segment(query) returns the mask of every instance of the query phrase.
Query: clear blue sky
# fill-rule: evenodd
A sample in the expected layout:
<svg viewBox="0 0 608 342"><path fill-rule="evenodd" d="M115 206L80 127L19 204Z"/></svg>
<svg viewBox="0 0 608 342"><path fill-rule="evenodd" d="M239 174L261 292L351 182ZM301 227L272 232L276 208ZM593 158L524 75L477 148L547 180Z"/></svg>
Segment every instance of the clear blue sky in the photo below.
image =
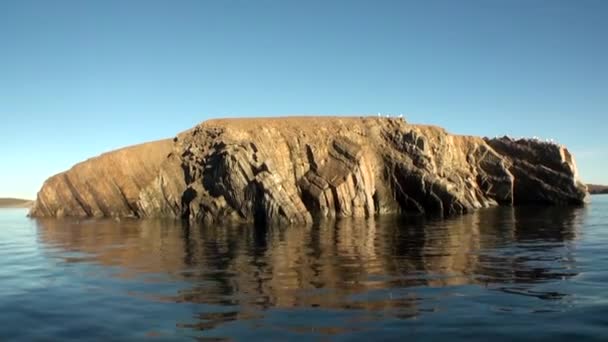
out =
<svg viewBox="0 0 608 342"><path fill-rule="evenodd" d="M540 136L559 140L575 152L584 181L608 184L608 0L550 1L529 0L431 1L332 1L246 0L240 1L32 0L0 0L0 147L1 159L0 196L34 197L44 179L84 159L117 147L171 136L211 117L301 114L407 113L408 121L441 125L455 133L486 135Z"/></svg>

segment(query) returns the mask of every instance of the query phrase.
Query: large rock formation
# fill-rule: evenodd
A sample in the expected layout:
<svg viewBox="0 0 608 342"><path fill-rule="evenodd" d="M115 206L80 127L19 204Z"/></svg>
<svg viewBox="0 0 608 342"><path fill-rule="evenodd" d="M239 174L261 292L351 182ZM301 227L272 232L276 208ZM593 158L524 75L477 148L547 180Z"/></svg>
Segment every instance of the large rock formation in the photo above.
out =
<svg viewBox="0 0 608 342"><path fill-rule="evenodd" d="M408 212L446 216L462 214L478 208L500 205L535 203L555 205L583 204L588 196L586 186L579 181L574 159L564 147L534 140L484 139L477 137L452 135L437 127L407 124L403 119L366 117L325 117L303 118L281 118L209 120L169 140L154 142L111 152L77 165L67 172L52 177L46 181L31 212L32 216L95 216L173 217L206 222L219 222L228 219L273 223L305 224L317 217L358 217L379 214Z"/></svg>

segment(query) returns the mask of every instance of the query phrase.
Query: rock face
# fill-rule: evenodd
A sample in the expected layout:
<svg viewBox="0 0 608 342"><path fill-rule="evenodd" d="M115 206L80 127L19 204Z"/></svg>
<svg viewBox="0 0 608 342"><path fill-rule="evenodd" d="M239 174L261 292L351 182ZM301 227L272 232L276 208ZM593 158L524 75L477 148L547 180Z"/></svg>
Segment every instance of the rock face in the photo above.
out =
<svg viewBox="0 0 608 342"><path fill-rule="evenodd" d="M362 217L380 214L408 212L444 216L463 214L475 209L492 206L535 203L555 205L582 204L587 200L587 187L579 181L574 159L564 147L534 140L490 139L452 135L437 127L407 124L403 119L362 117L325 117L303 118L285 118L212 120L205 122L169 140L154 142L111 152L77 165L67 172L52 177L46 181L31 212L31 216L96 216L172 217L212 223L230 219L270 224L306 224L319 217Z"/></svg>
<svg viewBox="0 0 608 342"><path fill-rule="evenodd" d="M157 176L161 165L172 150L172 140L164 140L130 147L107 153L78 164L68 171L54 176L47 180L38 194L35 204L30 213L33 216L52 216L59 217L63 216L92 217L117 216L139 216L138 203L141 191L147 187Z"/></svg>
<svg viewBox="0 0 608 342"><path fill-rule="evenodd" d="M512 140L507 138L487 140L489 145L500 154L508 157L511 162L510 170L515 178L514 187L514 204L536 203L545 204L577 204L581 202L581 193L587 195L587 186L578 180L578 173L574 159L567 149L556 144L544 143L533 140Z"/></svg>

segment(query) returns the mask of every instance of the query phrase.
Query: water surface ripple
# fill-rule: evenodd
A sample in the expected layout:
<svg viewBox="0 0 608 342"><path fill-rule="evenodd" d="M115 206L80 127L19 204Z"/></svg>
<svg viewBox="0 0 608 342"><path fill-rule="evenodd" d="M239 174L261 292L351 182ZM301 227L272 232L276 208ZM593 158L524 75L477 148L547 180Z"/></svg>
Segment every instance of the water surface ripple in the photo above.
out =
<svg viewBox="0 0 608 342"><path fill-rule="evenodd" d="M30 220L23 209L0 209L0 340L205 340L400 340L410 336L419 340L565 341L578 340L608 340L608 196L594 196L592 205L585 208L506 208L490 209L447 220L394 217L326 222L307 228L264 228L240 225L210 227L188 226L175 221L51 220Z"/></svg>

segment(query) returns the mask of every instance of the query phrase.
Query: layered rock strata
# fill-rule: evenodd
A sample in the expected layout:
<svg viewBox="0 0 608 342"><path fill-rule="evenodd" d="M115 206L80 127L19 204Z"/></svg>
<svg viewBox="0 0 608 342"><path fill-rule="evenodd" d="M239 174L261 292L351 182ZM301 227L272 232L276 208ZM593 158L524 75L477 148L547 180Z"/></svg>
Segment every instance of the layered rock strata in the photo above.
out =
<svg viewBox="0 0 608 342"><path fill-rule="evenodd" d="M477 137L453 135L438 127L408 124L403 119L366 117L292 117L274 118L210 120L176 136L173 140L158 141L111 152L77 165L68 171L52 177L43 185L31 214L35 216L152 217L171 217L211 223L226 220L254 221L258 223L305 224L318 217L359 217L402 212L448 216L463 214L475 209L500 205L538 204L557 205L582 204L587 200L587 188L579 179L574 159L565 147L534 140L488 139Z"/></svg>

